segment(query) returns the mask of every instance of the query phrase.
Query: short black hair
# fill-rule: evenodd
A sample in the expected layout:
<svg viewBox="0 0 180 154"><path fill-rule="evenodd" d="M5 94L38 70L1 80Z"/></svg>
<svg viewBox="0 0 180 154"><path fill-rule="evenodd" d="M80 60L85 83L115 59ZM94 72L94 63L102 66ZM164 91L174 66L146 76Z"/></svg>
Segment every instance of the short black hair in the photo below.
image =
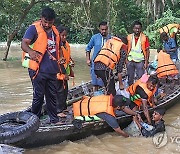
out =
<svg viewBox="0 0 180 154"><path fill-rule="evenodd" d="M120 107L127 105L125 104L126 102L126 98L124 96L120 95L115 95L113 98L112 102L112 106L115 108L119 106Z"/></svg>
<svg viewBox="0 0 180 154"><path fill-rule="evenodd" d="M153 85L158 84L159 80L157 76L158 75L153 74L152 76L151 74L148 80L148 81L152 82Z"/></svg>
<svg viewBox="0 0 180 154"><path fill-rule="evenodd" d="M57 28L60 34L61 33L64 31L67 31L67 28L61 25L57 27Z"/></svg>
<svg viewBox="0 0 180 154"><path fill-rule="evenodd" d="M162 32L160 35L160 37L161 39L165 37L168 37L168 34L166 32Z"/></svg>
<svg viewBox="0 0 180 154"><path fill-rule="evenodd" d="M45 18L45 20L50 21L54 20L56 16L55 11L52 9L48 7L47 7L43 9L41 13L41 17Z"/></svg>
<svg viewBox="0 0 180 154"><path fill-rule="evenodd" d="M105 21L103 21L99 23L99 28L101 25L106 26L107 24L107 22Z"/></svg>
<svg viewBox="0 0 180 154"><path fill-rule="evenodd" d="M142 23L139 21L137 20L133 22L132 27L134 27L136 25L140 25L142 28Z"/></svg>
<svg viewBox="0 0 180 154"><path fill-rule="evenodd" d="M157 53L159 53L162 49L162 47L161 47L157 49Z"/></svg>
<svg viewBox="0 0 180 154"><path fill-rule="evenodd" d="M123 43L127 45L128 43L127 37L120 37L120 39L121 39Z"/></svg>
<svg viewBox="0 0 180 154"><path fill-rule="evenodd" d="M163 108L157 108L153 111L160 113L159 114L163 116L164 115L166 110Z"/></svg>

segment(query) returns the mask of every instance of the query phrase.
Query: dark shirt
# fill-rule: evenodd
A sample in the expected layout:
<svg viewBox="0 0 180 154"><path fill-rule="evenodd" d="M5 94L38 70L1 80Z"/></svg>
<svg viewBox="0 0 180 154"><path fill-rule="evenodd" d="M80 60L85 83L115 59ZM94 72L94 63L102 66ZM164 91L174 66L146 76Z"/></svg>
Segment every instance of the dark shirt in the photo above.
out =
<svg viewBox="0 0 180 154"><path fill-rule="evenodd" d="M52 60L51 56L47 53L49 52L45 52L45 53L42 60L40 66L40 70L38 71L45 73L55 74L59 72L59 69L56 61ZM55 33L51 31L52 32L47 33L48 41L47 49L56 59L56 45L55 43L56 37ZM34 25L31 25L26 31L24 36L23 38L31 40L31 43L29 44L33 44L36 40L38 36L37 31Z"/></svg>
<svg viewBox="0 0 180 154"><path fill-rule="evenodd" d="M138 85L135 92L137 94L139 94L142 99L148 99L148 96L145 92L143 88Z"/></svg>
<svg viewBox="0 0 180 154"><path fill-rule="evenodd" d="M100 113L96 114L96 115L106 121L110 127L111 126L114 130L115 129L119 127L119 125L117 121L116 118L111 115L107 113L103 112L104 113Z"/></svg>
<svg viewBox="0 0 180 154"><path fill-rule="evenodd" d="M156 123L153 123L153 127L155 127L150 131L148 131L144 128L141 129L141 132L143 136L147 137L151 137L155 135L157 133L165 131L165 129L164 120L161 120L161 121L155 124Z"/></svg>

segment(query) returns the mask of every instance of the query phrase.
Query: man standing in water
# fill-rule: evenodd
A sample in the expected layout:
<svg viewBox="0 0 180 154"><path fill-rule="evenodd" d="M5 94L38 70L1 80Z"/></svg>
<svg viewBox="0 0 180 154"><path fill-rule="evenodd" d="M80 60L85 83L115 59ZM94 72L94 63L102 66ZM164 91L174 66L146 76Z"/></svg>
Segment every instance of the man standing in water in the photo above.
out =
<svg viewBox="0 0 180 154"><path fill-rule="evenodd" d="M95 73L94 70L94 60L103 46L106 41L111 38L111 35L108 35L108 29L107 22L104 22L104 21L99 24L99 33L92 36L86 48L86 59L87 65L91 67L90 72L91 73L92 85L94 86L93 89L95 91L99 90L98 89L98 87L100 87L104 86L103 81L99 78L97 78ZM94 51L92 57L90 56L91 50L94 46Z"/></svg>
<svg viewBox="0 0 180 154"><path fill-rule="evenodd" d="M135 73L136 71L138 79L144 74L145 69L147 69L149 57L149 41L147 37L147 36L144 35L142 31L142 25L139 21L135 21L133 24L133 33L128 35L127 37L128 43L127 63L127 68L128 82L129 86L133 84L134 83L134 79Z"/></svg>
<svg viewBox="0 0 180 154"><path fill-rule="evenodd" d="M59 119L57 115L56 103L57 99L56 100L57 94L57 78L61 79L60 78L62 74L60 74L61 71L59 67L58 60L60 60L59 45L60 40L58 31L53 24L55 20L55 13L53 9L49 8L42 9L42 11L40 20L35 22L27 29L22 41L21 47L23 51L23 61L28 60L28 65L24 67L28 67L29 75L31 79L33 87L33 92L32 113L33 113L40 117L41 113L42 106L44 102L44 96L45 96L48 114L50 118L50 123L58 123Z"/></svg>

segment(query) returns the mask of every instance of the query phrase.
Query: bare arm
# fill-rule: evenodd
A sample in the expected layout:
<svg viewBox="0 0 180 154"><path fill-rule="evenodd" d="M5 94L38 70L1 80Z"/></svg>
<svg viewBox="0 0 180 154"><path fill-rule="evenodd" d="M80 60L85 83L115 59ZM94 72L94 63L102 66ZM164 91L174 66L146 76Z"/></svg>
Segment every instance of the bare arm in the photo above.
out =
<svg viewBox="0 0 180 154"><path fill-rule="evenodd" d="M66 59L64 58L63 51L61 47L62 46L59 46L59 50L60 58L60 64L65 64L66 63Z"/></svg>
<svg viewBox="0 0 180 154"><path fill-rule="evenodd" d="M148 47L146 50L147 54L146 61L148 62L149 61L150 51Z"/></svg>
<svg viewBox="0 0 180 154"><path fill-rule="evenodd" d="M90 58L90 52L86 52L86 62L89 67L91 63Z"/></svg>
<svg viewBox="0 0 180 154"><path fill-rule="evenodd" d="M152 107L154 108L158 107L154 104L156 103L154 102L158 100L154 98L154 94L151 99Z"/></svg>
<svg viewBox="0 0 180 154"><path fill-rule="evenodd" d="M145 63L144 66L146 70L148 66L150 51L149 48L147 48L146 51L147 56L145 58Z"/></svg>
<svg viewBox="0 0 180 154"><path fill-rule="evenodd" d="M141 126L140 122L136 116L135 117L134 115L133 120L137 125L140 130L141 130L142 126Z"/></svg>
<svg viewBox="0 0 180 154"><path fill-rule="evenodd" d="M116 131L116 132L124 137L129 137L129 135L125 132L123 130L122 131L120 127L116 128L113 129Z"/></svg>
<svg viewBox="0 0 180 154"><path fill-rule="evenodd" d="M129 108L127 107L126 107L122 110L126 113L131 115L135 115L133 116L137 115L137 113Z"/></svg>
<svg viewBox="0 0 180 154"><path fill-rule="evenodd" d="M116 66L116 68L118 75L119 87L120 89L124 89L123 81L122 80L122 76L123 68L125 64L125 61L127 56L126 55L126 51L123 49L121 49L120 52L120 59Z"/></svg>
<svg viewBox="0 0 180 154"><path fill-rule="evenodd" d="M31 52L33 52L33 48L32 50L29 46L31 42L31 40L29 39L23 39L21 43L21 46L22 50L28 53Z"/></svg>
<svg viewBox="0 0 180 154"><path fill-rule="evenodd" d="M30 59L35 60L33 61L39 62L39 60L41 56L41 54L39 52L35 51L29 47L29 46L31 42L31 40L29 39L23 39L21 45L22 50L28 53L30 57Z"/></svg>
<svg viewBox="0 0 180 154"><path fill-rule="evenodd" d="M119 73L118 74L119 87L121 90L120 86L121 87L122 84L123 86L122 75L123 74Z"/></svg>
<svg viewBox="0 0 180 154"><path fill-rule="evenodd" d="M147 100L143 99L142 98L143 110L144 114L148 122L148 124L152 124L151 123L150 117L147 105Z"/></svg>

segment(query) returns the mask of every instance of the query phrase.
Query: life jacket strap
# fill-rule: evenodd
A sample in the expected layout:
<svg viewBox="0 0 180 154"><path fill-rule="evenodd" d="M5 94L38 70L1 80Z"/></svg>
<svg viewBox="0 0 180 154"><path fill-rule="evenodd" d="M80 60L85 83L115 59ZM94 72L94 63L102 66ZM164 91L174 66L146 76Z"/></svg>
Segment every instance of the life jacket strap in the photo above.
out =
<svg viewBox="0 0 180 154"><path fill-rule="evenodd" d="M165 64L167 65L163 65L159 67L158 66L156 70L159 68L172 65L175 66L175 64Z"/></svg>
<svg viewBox="0 0 180 154"><path fill-rule="evenodd" d="M84 122L85 121L85 117L82 113L82 103L84 99L83 97L82 100L80 102L80 116L83 117Z"/></svg>
<svg viewBox="0 0 180 154"><path fill-rule="evenodd" d="M92 95L88 100L88 115L89 117L91 113L90 112L90 102L92 98Z"/></svg>

